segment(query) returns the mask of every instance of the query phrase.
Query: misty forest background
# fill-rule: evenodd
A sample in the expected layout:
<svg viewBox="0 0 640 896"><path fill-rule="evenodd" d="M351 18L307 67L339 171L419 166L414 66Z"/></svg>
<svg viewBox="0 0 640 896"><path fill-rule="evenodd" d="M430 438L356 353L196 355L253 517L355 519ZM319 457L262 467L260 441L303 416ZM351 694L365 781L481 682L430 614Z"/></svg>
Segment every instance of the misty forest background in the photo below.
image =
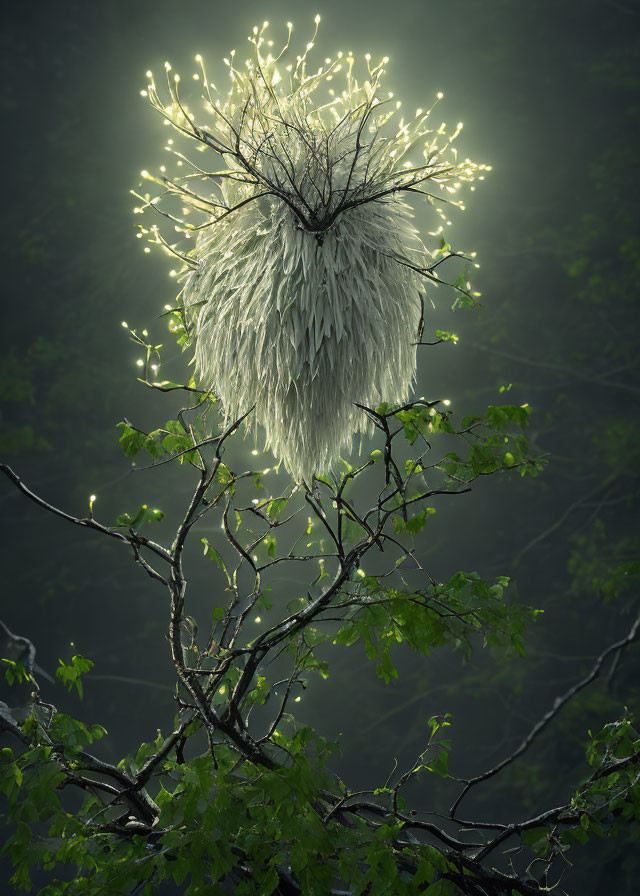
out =
<svg viewBox="0 0 640 896"><path fill-rule="evenodd" d="M468 0L325 1L316 7L277 0L222 5L216 1L65 2L14 4L4 12L0 42L3 179L3 299L0 359L0 454L37 493L76 515L86 512L89 493L97 494L96 512L104 521L152 496L168 515L185 500L183 470L132 473L118 446L115 424L125 416L146 430L173 416L178 404L136 383L138 353L119 323L148 328L165 346L163 375L176 380L187 366L158 315L176 293L163 258L142 253L128 190L138 183L140 169L161 164L164 129L139 94L148 67L159 71L165 58L189 77L198 51L214 72L232 46L241 49L252 25L268 17L275 31L291 18L302 41L320 11L319 57L340 48L391 56L388 83L412 110L443 89L442 119L465 124L459 151L495 168L454 219L453 246L478 250L482 310L451 313L444 290L430 292L425 339L437 328L455 331L461 342L420 348L417 396L450 399L456 415L478 412L490 402L532 406L531 442L551 463L537 480L492 480L444 506L423 534L418 554L437 578L461 569L514 576L517 599L546 611L527 633L527 657L497 660L480 649L467 664L453 651L440 651L427 662L407 653L400 662L400 680L383 685L362 653L335 647L331 679L308 689L298 707L301 720L342 743L341 771L353 788L374 786L420 750L429 715L453 712L451 772L472 775L502 758L606 646L626 634L638 596L637 500L640 475L638 290L640 263L638 134L640 125L640 4L635 0ZM167 609L150 579L134 573L128 555L90 533L75 531L26 502L7 480L0 483L3 582L0 617L13 632L33 639L39 664L48 674L77 651L96 662L85 682L84 704L46 681L44 698L110 730L101 754L114 761L173 719L173 674L166 637ZM587 730L619 716L624 705L640 711L639 647L632 647L615 668L568 706L528 755L473 797L478 815L520 817L566 800L580 782ZM594 843L565 876L563 886L581 896L636 893L640 864L637 829L624 841ZM211 569L197 563L189 580L203 613L211 603ZM430 782L412 795L424 807L447 807L446 782ZM247 464L254 440L236 441L232 463ZM438 225L421 209L417 222L426 230ZM280 581L282 590L296 590L297 581Z"/></svg>

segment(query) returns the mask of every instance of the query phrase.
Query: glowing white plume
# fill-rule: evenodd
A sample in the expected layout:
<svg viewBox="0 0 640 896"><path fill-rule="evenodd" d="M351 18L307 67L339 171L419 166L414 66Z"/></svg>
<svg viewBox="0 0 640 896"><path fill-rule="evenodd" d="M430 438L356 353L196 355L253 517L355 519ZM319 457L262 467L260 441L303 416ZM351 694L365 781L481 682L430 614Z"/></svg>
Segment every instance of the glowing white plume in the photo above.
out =
<svg viewBox="0 0 640 896"><path fill-rule="evenodd" d="M313 474L326 472L355 434L368 428L366 416L357 405L376 406L382 401L401 402L407 399L415 372L417 340L421 331L424 279L441 282L434 268L452 253L443 238L440 250L431 254L418 238L405 197L421 193L443 218L442 202L463 206L450 196L486 166L457 161L452 144L462 125L449 136L443 124L435 132L426 125L431 109L406 122L392 96L379 94L386 58L373 68L367 56L367 79L360 85L353 76L354 57L340 54L312 74L307 74L307 51L280 70L289 42L277 57L263 54L265 25L253 34L254 57L240 70L227 58L232 86L223 101L208 79L199 56L210 124L199 125L178 94L178 77L167 74L171 103L164 105L152 77L146 94L173 127L225 161L221 170L209 170L190 161L168 141L182 171L173 177L142 174L164 188L159 196L142 195L143 207L163 204L162 211L196 246L181 252L155 228L141 231L184 262L185 280L180 302L185 338L193 345L200 384L220 395L227 419L235 419L255 407L253 416L264 429L267 444L296 479L310 482ZM419 164L409 157L419 146L423 155ZM195 224L186 216L195 211L204 217ZM178 198L181 213L166 204ZM345 79L341 91L333 87L338 77ZM321 103L317 92L321 86L327 91Z"/></svg>

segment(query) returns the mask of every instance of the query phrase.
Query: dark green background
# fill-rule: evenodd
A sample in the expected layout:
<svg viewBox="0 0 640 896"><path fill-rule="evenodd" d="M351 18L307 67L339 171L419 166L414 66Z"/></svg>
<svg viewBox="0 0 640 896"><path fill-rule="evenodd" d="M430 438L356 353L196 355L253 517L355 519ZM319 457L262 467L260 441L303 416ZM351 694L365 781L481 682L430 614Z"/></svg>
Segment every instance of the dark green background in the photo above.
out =
<svg viewBox="0 0 640 896"><path fill-rule="evenodd" d="M175 294L163 259L141 253L128 189L138 184L139 170L161 164L164 128L139 94L148 67L159 73L166 58L188 77L198 51L219 74L230 47L242 51L251 26L269 17L275 36L291 18L299 41L306 44L316 11L324 16L317 47L322 56L340 49L390 56L388 84L411 110L443 89L442 117L465 123L459 151L495 168L451 230L453 245L478 250L482 310L451 314L445 294L436 294L426 328L454 329L461 344L422 349L417 395L449 398L460 417L495 401L531 404L533 446L551 457L549 468L538 481L485 481L474 493L444 505L424 532L421 553L434 575L444 577L461 568L514 576L516 598L546 611L529 636L527 660L507 661L479 652L469 665L449 652L425 662L402 655L400 680L384 686L359 651L336 651L330 680L310 688L300 706L301 719L344 743L340 768L353 788L380 785L397 759L409 763L423 745L428 715L454 712L452 771L472 775L506 755L561 691L587 671L594 656L628 630L638 587L631 577L608 602L601 587L610 569L637 556L639 350L637 305L640 251L638 152L640 5L634 0L431 2L326 2L314 8L292 3L142 2L14 3L2 18L0 100L3 126L2 345L0 352L0 453L40 495L72 513L85 514L88 494L97 493L96 515L106 522L143 500L178 513L190 483L184 470L132 474L117 445L116 423L123 418L152 429L173 416L178 405L137 385L136 351L119 322L149 329L166 343L167 376L183 376L184 364L157 315ZM115 759L169 725L173 715L166 598L119 547L43 514L0 480L3 559L1 617L12 630L35 641L39 664L52 675L58 659L79 651L95 661L83 704L45 682L45 698L111 730L103 754ZM561 716L530 754L468 804L480 816L512 821L566 800L581 778L586 730L618 716L623 705L639 706L637 647L621 660L614 678L596 686ZM576 854L563 883L576 896L637 893L637 831L627 840ZM220 584L210 569L196 565L191 574L193 611L206 612ZM417 788L412 797L423 806L445 809L450 794ZM235 448L231 460L248 461L249 443ZM429 230L438 224L421 210L418 221ZM296 584L281 578L275 585L287 594Z"/></svg>

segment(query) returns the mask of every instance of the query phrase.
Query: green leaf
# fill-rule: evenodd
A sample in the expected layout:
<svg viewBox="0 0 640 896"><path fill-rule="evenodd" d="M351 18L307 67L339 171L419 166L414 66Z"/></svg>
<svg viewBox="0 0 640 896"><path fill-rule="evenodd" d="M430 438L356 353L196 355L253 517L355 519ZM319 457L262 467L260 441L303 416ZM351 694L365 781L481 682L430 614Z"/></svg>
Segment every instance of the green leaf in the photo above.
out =
<svg viewBox="0 0 640 896"><path fill-rule="evenodd" d="M446 750L441 750L434 760L430 761L426 766L429 770L443 778L449 777L448 768L448 755Z"/></svg>
<svg viewBox="0 0 640 896"><path fill-rule="evenodd" d="M145 445L147 434L139 431L126 422L119 422L116 427L121 431L119 442L125 455L129 457L135 456Z"/></svg>
<svg viewBox="0 0 640 896"><path fill-rule="evenodd" d="M11 659L3 658L0 661L6 666L5 671L5 679L9 685L20 684L23 682L32 680L30 675L26 668L20 663Z"/></svg>
<svg viewBox="0 0 640 896"><path fill-rule="evenodd" d="M266 507L266 512L269 518L273 520L277 519L277 518L287 504L288 499L283 497L271 500Z"/></svg>
<svg viewBox="0 0 640 896"><path fill-rule="evenodd" d="M145 525L152 522L161 522L164 518L164 513L159 509L149 509L145 503L131 514L126 512L120 513L116 518L114 525L117 527L136 529L140 529Z"/></svg>
<svg viewBox="0 0 640 896"><path fill-rule="evenodd" d="M217 550L211 545L206 537L202 537L201 541L204 546L204 555L210 560L216 563L219 568L226 570L224 560Z"/></svg>
<svg viewBox="0 0 640 896"><path fill-rule="evenodd" d="M73 656L70 664L65 664L63 660L59 659L59 666L55 672L56 678L70 691L75 687L82 700L83 694L82 675L86 674L94 665L92 661L78 654Z"/></svg>
<svg viewBox="0 0 640 896"><path fill-rule="evenodd" d="M547 842L549 832L547 828L541 827L535 827L522 832L521 836L524 843L531 848L533 848L537 845Z"/></svg>
<svg viewBox="0 0 640 896"><path fill-rule="evenodd" d="M435 335L437 339L447 342L457 343L459 341L459 337L454 333L437 329L435 332Z"/></svg>
<svg viewBox="0 0 640 896"><path fill-rule="evenodd" d="M412 534L417 534L421 532L428 518L436 513L435 508L427 507L422 512L411 517L406 522L405 527L408 532Z"/></svg>

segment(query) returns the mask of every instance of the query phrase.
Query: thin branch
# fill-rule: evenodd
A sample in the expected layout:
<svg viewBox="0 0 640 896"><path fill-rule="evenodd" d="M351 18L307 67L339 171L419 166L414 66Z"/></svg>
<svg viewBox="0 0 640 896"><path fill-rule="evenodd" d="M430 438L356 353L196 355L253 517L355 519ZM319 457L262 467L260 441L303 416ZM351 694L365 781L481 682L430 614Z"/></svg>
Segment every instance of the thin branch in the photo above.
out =
<svg viewBox="0 0 640 896"><path fill-rule="evenodd" d="M456 820L456 812L463 799L474 786L491 778L513 762L527 750L539 735L558 714L563 707L601 674L602 668L606 661L610 656L618 654L637 640L640 630L640 614L634 621L628 633L625 637L606 648L598 657L589 673L555 700L550 710L536 723L517 748L509 756L487 771L473 778L467 780L463 789L450 809L450 818Z"/></svg>

